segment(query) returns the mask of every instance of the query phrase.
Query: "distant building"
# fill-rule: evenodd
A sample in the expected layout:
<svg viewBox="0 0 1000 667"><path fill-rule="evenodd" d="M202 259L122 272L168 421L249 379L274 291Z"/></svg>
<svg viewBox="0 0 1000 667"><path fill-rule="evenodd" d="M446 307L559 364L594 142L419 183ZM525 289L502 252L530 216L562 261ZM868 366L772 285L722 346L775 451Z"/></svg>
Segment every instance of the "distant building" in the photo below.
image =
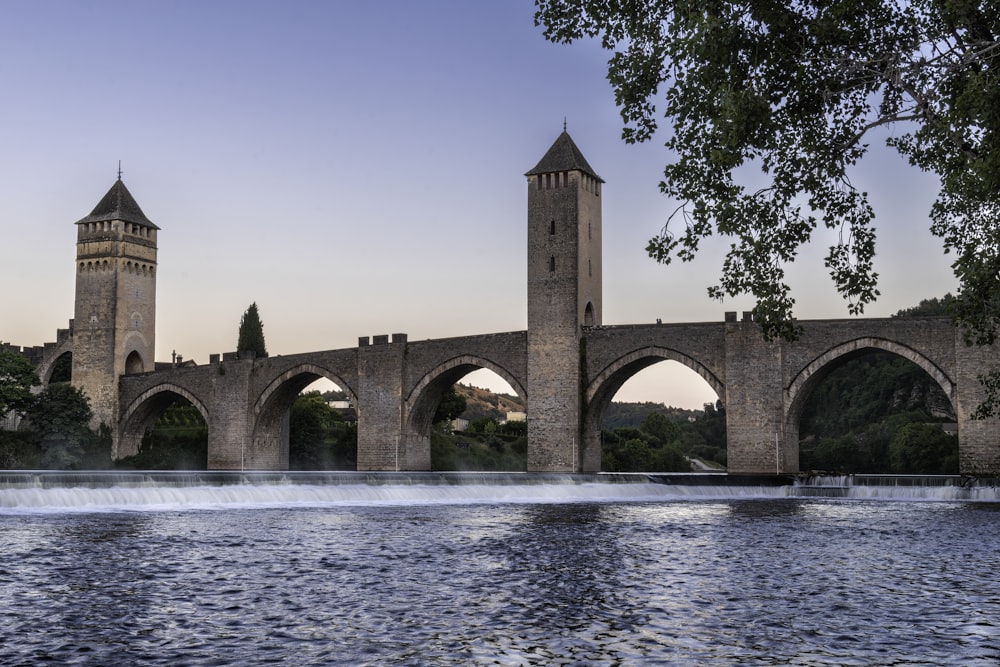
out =
<svg viewBox="0 0 1000 667"><path fill-rule="evenodd" d="M522 422L526 421L527 417L525 412L517 411L506 412L506 418L505 422Z"/></svg>

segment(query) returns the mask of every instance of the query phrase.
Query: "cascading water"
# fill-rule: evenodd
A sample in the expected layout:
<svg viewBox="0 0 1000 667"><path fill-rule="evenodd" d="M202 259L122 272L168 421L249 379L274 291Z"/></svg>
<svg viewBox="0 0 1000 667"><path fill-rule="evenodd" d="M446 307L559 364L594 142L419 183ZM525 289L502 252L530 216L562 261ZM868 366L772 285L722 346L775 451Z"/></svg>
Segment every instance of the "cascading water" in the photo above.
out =
<svg viewBox="0 0 1000 667"><path fill-rule="evenodd" d="M650 475L584 475L485 473L234 473L223 472L187 473L139 472L135 473L61 472L8 473L0 477L0 512L148 511L250 507L305 507L373 505L605 502L650 501L690 498L766 498L785 497L787 487L759 484L747 486L727 485L724 476L691 476L682 484L672 475L669 482Z"/></svg>
<svg viewBox="0 0 1000 667"><path fill-rule="evenodd" d="M985 479L948 475L889 475L867 474L837 475L816 474L797 478L790 495L798 497L903 500L980 501L993 502L1000 501L1000 490L995 479Z"/></svg>
<svg viewBox="0 0 1000 667"><path fill-rule="evenodd" d="M246 472L8 472L0 475L0 513L42 512L145 511L270 507L305 507L379 505L604 502L735 499L818 498L1000 502L1000 493L994 480L987 481L951 476L819 475L798 478L739 476L720 474L595 474L589 475L501 473L373 473L317 472L257 473Z"/></svg>

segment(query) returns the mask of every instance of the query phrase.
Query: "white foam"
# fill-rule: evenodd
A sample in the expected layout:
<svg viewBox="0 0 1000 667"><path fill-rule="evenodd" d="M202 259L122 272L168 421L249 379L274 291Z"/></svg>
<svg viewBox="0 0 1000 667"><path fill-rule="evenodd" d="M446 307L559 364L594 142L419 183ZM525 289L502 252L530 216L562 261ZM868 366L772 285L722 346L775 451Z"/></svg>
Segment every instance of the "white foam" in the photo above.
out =
<svg viewBox="0 0 1000 667"><path fill-rule="evenodd" d="M0 489L0 513L197 510L266 507L305 507L383 505L517 503L611 502L683 499L709 499L785 497L788 487L676 486L653 483L583 483L579 484L437 484L433 485L353 484L312 485L304 484L242 484L182 486L170 485L114 486L100 488L82 487L37 487Z"/></svg>

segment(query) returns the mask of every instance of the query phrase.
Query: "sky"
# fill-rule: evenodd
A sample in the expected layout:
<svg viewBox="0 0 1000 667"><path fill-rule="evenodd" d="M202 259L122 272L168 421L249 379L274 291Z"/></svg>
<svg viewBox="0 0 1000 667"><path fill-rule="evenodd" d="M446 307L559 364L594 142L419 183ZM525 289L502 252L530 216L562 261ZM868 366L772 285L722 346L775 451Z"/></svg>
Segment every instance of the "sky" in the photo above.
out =
<svg viewBox="0 0 1000 667"><path fill-rule="evenodd" d="M235 350L239 318L252 301L258 304L270 355L355 347L359 337L402 332L412 340L520 330L526 328L526 172L534 166L564 128L562 123L605 184L603 191L604 324L723 321L725 312L752 309L750 297L714 301L705 292L717 279L728 241L710 238L694 262L663 267L647 257L644 248L674 207L657 189L668 156L661 137L637 147L621 141L622 124L606 74L607 53L592 41L560 46L547 42L534 24L531 0L325 1L109 1L0 0L0 226L0 341L26 346L51 341L73 316L75 222L88 214L116 180L120 160L123 180L149 219L159 226L156 359L167 362L173 352L206 364L209 354ZM938 181L911 168L899 155L876 146L853 175L854 184L869 192L878 217L879 300L864 315L882 317L955 289L949 258L927 228ZM799 319L848 318L847 304L836 292L822 264L829 240L821 231L788 270ZM664 362L632 379L616 398L696 408L715 397L706 382L674 362ZM504 390L480 371L467 382Z"/></svg>

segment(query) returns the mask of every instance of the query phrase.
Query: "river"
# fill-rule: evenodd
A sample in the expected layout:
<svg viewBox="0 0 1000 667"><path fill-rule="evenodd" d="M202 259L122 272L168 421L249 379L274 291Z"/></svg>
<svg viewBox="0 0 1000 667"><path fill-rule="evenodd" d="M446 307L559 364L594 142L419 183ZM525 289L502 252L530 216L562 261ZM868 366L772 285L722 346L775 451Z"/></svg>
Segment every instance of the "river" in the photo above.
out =
<svg viewBox="0 0 1000 667"><path fill-rule="evenodd" d="M0 488L0 664L7 665L854 665L997 665L1000 652L1000 504L992 502L794 498L772 489L708 489L678 493L660 484L336 485L266 483L247 485L154 485L102 488Z"/></svg>

